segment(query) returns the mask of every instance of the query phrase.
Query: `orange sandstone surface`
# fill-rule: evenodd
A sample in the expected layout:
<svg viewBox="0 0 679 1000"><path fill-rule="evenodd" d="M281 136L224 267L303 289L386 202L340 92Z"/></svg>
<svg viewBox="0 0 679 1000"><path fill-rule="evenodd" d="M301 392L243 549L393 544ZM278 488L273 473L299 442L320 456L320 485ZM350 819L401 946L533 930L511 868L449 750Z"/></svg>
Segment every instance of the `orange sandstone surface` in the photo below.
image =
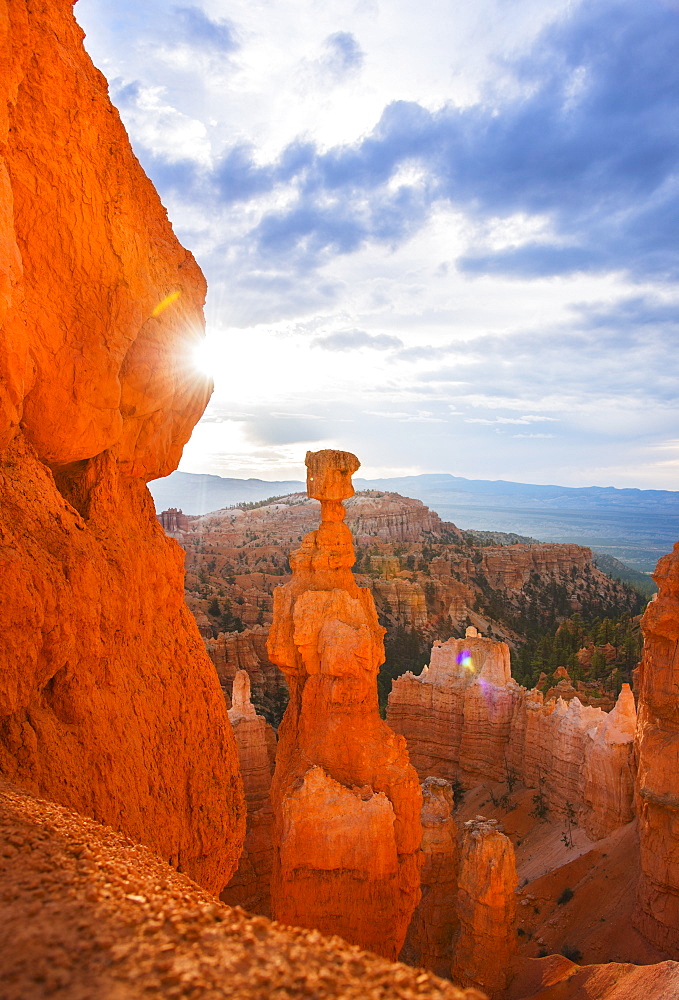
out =
<svg viewBox="0 0 679 1000"><path fill-rule="evenodd" d="M679 542L672 552L660 560L653 577L660 588L656 599L650 603L642 621L644 649L639 675L639 722L636 741L638 762L637 799L641 853L641 877L639 881L635 917L636 926L654 945L675 955L679 952Z"/></svg>
<svg viewBox="0 0 679 1000"><path fill-rule="evenodd" d="M421 966L443 976L449 976L450 970L453 938L458 924L456 911L458 861L458 835L453 813L454 802L452 789L448 781L430 776L422 784L423 802L421 816L423 835L421 847L424 859L421 875L422 898L412 918L400 957L410 965Z"/></svg>
<svg viewBox="0 0 679 1000"><path fill-rule="evenodd" d="M513 846L509 838L498 830L496 821L479 816L466 822L461 851L458 886L457 913L459 927L453 942L452 979L461 985L480 987L492 998L500 996L511 980L516 952L516 889L518 884Z"/></svg>
<svg viewBox="0 0 679 1000"><path fill-rule="evenodd" d="M274 592L274 615L268 643L269 656L285 673L290 689L290 701L280 728L276 767L271 792L274 815L274 854L271 892L273 916L282 921L336 934L387 957L396 957L402 947L410 919L420 897L421 790L415 770L410 766L404 739L396 735L378 715L376 674L383 657L382 632L370 593L357 585L350 569L355 561L350 531L345 524L342 500L352 495L351 475L360 466L355 456L342 452L307 453L308 493L322 502L322 521L318 530L310 532L290 558L292 581Z"/></svg>
<svg viewBox="0 0 679 1000"><path fill-rule="evenodd" d="M160 529L145 482L174 470L184 445L209 396L210 386L191 366L191 350L202 337L205 282L192 256L177 242L157 194L135 158L103 78L86 55L70 1L0 0L1 82L0 242L4 266L0 283L0 773L23 786L106 822L150 847L206 887L219 892L235 868L243 838L244 810L236 750L220 687L183 597L183 552Z"/></svg>

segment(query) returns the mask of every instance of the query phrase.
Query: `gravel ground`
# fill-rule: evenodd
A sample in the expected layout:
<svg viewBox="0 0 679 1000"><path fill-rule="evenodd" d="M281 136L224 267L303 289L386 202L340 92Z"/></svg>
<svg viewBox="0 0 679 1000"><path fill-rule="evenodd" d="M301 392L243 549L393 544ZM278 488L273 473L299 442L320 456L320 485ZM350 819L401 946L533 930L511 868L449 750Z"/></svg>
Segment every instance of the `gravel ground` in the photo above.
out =
<svg viewBox="0 0 679 1000"><path fill-rule="evenodd" d="M161 998L276 1000L342 998L361 1000L480 1000L482 995L473 990L463 991L427 972L382 960L336 938L325 938L317 932L285 927L224 905L141 846L94 821L0 782L0 1000L34 1000L51 996L73 1000L129 1000Z"/></svg>

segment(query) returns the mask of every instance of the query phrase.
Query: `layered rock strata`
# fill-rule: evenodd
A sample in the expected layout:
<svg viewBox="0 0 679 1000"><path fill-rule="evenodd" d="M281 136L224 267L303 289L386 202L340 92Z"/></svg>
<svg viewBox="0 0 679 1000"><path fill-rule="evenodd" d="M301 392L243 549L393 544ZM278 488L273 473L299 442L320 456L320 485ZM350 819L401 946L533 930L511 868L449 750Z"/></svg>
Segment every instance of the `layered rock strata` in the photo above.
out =
<svg viewBox="0 0 679 1000"><path fill-rule="evenodd" d="M306 535L300 548L291 555L292 581L275 591L274 616L268 643L269 658L280 666L290 686L290 701L280 728L276 768L271 793L274 816L274 857L272 879L272 913L277 920L333 933L387 957L397 957L420 894L421 791L415 770L410 766L403 738L396 735L379 716L375 673L383 659L382 632L369 591L356 585L351 569L354 559L350 530L345 526L342 500L352 495L351 475L360 465L355 457L345 452L323 451L307 454L308 493L321 501L321 527Z"/></svg>
<svg viewBox="0 0 679 1000"><path fill-rule="evenodd" d="M421 816L423 834L422 839L422 851L424 859L421 875L422 898L412 918L400 958L410 965L427 968L442 976L449 976L452 940L458 925L456 913L458 847L456 826L453 817L453 792L450 783L440 778L429 777L422 784L423 802Z"/></svg>
<svg viewBox="0 0 679 1000"><path fill-rule="evenodd" d="M227 904L240 906L249 912L270 916L270 885L272 854L271 828L273 819L269 793L275 761L276 734L264 718L256 713L250 697L250 680L246 671L240 669L235 676L232 693L232 706L228 713L233 728L244 786L247 814L246 836L237 871L220 897Z"/></svg>
<svg viewBox="0 0 679 1000"><path fill-rule="evenodd" d="M388 705L387 722L406 737L411 759L421 777L432 775L449 780L461 775L467 780L521 781L527 787L537 788L551 814L573 813L592 838L602 838L634 817L634 737L636 718L634 695L625 683L612 713L582 705L577 696L566 702L560 698L546 702L539 691L526 691L511 678L508 646L480 636L475 628L467 628L467 637L434 644L429 665L418 676L408 672L394 682Z"/></svg>
<svg viewBox="0 0 679 1000"><path fill-rule="evenodd" d="M637 733L638 770L636 787L642 872L637 894L636 926L652 943L670 955L679 954L679 542L672 552L660 560L653 577L659 588L657 598L650 603L642 620L644 648L639 674L639 719Z"/></svg>
<svg viewBox="0 0 679 1000"><path fill-rule="evenodd" d="M513 846L508 837L498 831L495 820L486 820L480 816L465 823L461 852L457 904L459 928L453 941L453 959L450 976L456 984L481 988L494 1000L508 985L513 973L512 965L516 952L516 889L518 884Z"/></svg>
<svg viewBox="0 0 679 1000"><path fill-rule="evenodd" d="M145 482L173 471L210 394L210 383L192 366L192 351L202 338L205 282L193 258L175 238L157 194L132 153L124 127L108 99L106 82L87 57L70 2L38 3L0 0L0 34L6 58L0 71L0 232L5 267L0 283L0 772L22 785L100 819L143 842L204 885L219 892L234 869L243 838L244 813L236 750L222 695L196 626L183 601L183 551L161 531Z"/></svg>

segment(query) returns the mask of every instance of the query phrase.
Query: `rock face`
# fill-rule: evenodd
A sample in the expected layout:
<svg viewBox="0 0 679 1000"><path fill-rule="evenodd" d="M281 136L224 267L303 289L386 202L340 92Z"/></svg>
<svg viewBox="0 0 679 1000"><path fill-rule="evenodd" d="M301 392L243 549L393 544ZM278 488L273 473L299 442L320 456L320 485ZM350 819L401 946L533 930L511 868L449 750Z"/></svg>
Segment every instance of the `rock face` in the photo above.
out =
<svg viewBox="0 0 679 1000"><path fill-rule="evenodd" d="M421 816L423 834L422 849L424 860L421 876L422 898L412 918L400 958L410 965L429 969L442 976L449 976L452 940L458 925L456 914L457 876L457 832L453 815L453 793L449 782L429 776L422 784L423 802Z"/></svg>
<svg viewBox="0 0 679 1000"><path fill-rule="evenodd" d="M629 686L624 684L614 709L606 716L606 721L590 735L591 742L587 747L584 772L585 828L591 839L601 839L618 826L633 818L633 801L635 774L631 752L635 735L637 716L633 694Z"/></svg>
<svg viewBox="0 0 679 1000"><path fill-rule="evenodd" d="M174 470L184 445L209 396L210 385L191 365L191 351L202 335L203 278L191 255L177 243L157 194L135 159L102 77L85 54L69 1L41 4L1 0L0 33L7 58L2 68L0 216L4 269L0 289L0 770L14 781L126 831L212 890L221 890L235 866L243 836L243 805L235 746L218 683L183 597L183 553L159 526L145 482Z"/></svg>
<svg viewBox="0 0 679 1000"><path fill-rule="evenodd" d="M276 740L275 732L262 716L256 713L250 698L250 680L246 671L238 670L233 683L232 706L228 713L233 728L244 786L247 811L246 837L237 872L221 895L222 900L232 906L238 905L249 912L270 916L270 887L272 848L271 834L272 816L269 793L275 760Z"/></svg>
<svg viewBox="0 0 679 1000"><path fill-rule="evenodd" d="M653 944L670 954L675 954L679 948L679 660L677 652L679 641L679 542L671 553L660 560L653 577L659 588L657 598L650 603L642 621L644 649L639 675L639 720L637 734L638 773L637 778L637 798L642 873L638 887L635 925Z"/></svg>
<svg viewBox="0 0 679 1000"><path fill-rule="evenodd" d="M206 648L214 664L224 692L228 696L238 671L247 670L251 683L253 703L269 722L279 722L288 700L288 689L283 675L270 660L267 653L268 627L254 626L241 632L226 634L222 633L215 639L206 639Z"/></svg>
<svg viewBox="0 0 679 1000"><path fill-rule="evenodd" d="M457 906L459 929L453 941L453 960L451 971L453 982L465 986L477 987L487 992L491 1000L507 987L512 973L512 961L516 952L516 889L518 884L513 846L510 840L496 829L496 821L479 817L466 823L461 851Z"/></svg>
<svg viewBox="0 0 679 1000"><path fill-rule="evenodd" d="M545 805L555 816L571 808L590 836L599 840L633 818L634 778L633 744L636 719L634 696L625 683L613 712L608 714L597 708L582 705L577 696L566 702L560 698L546 702L539 691L527 691L511 678L508 646L480 636L475 628L469 627L465 638L434 644L429 665L417 676L407 672L393 683L386 717L391 726L406 737L412 763L422 778L432 775L449 780L461 775L467 780L515 780L541 791Z"/></svg>
<svg viewBox="0 0 679 1000"><path fill-rule="evenodd" d="M272 880L272 913L277 920L333 933L387 957L397 957L420 894L421 794L417 775L409 763L404 739L394 734L378 714L376 674L383 657L382 630L369 591L358 587L351 572L354 556L350 531L344 524L343 500L353 494L350 476L360 465L354 456L344 452L325 451L307 454L308 494L322 501L321 528L306 535L300 548L291 555L292 581L274 592L274 619L268 642L269 657L283 670L290 688L290 701L280 728L276 768L271 793L274 816L274 856Z"/></svg>
<svg viewBox="0 0 679 1000"><path fill-rule="evenodd" d="M404 498L397 494L385 494L374 491L364 491L360 497L347 506L347 521L359 545L369 545L375 542L420 542L430 537L440 535L443 528L443 523L438 515L427 507L421 501L411 498ZM462 540L462 533L450 524L451 533L458 540ZM397 572L399 567L397 558Z"/></svg>

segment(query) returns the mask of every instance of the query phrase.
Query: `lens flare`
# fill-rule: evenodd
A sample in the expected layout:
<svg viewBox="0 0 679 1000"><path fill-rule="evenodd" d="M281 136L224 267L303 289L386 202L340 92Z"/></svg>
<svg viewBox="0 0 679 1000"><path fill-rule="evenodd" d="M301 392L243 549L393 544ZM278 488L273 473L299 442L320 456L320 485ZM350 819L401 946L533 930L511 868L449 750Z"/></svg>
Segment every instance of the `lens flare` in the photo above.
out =
<svg viewBox="0 0 679 1000"><path fill-rule="evenodd" d="M155 306L152 312L152 317L156 318L158 316L166 309L180 298L181 294L180 289L171 293Z"/></svg>
<svg viewBox="0 0 679 1000"><path fill-rule="evenodd" d="M457 663L465 668L469 670L474 670L473 662L471 654L469 650L465 649L457 654Z"/></svg>

